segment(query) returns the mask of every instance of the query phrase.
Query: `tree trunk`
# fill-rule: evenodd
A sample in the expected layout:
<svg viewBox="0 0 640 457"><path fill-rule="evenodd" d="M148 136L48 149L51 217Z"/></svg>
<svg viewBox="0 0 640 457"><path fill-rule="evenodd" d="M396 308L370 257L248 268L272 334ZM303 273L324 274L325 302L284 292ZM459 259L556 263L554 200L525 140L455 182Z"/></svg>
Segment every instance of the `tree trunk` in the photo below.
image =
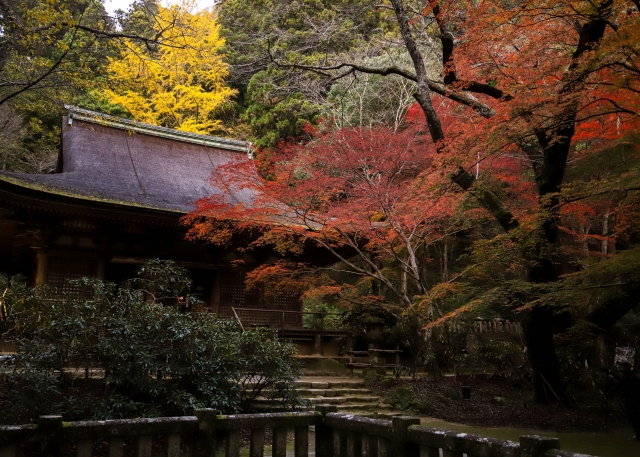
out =
<svg viewBox="0 0 640 457"><path fill-rule="evenodd" d="M564 388L561 381L560 365L555 347L554 338L553 320L554 314L553 310L543 306L536 306L526 312L522 322L528 358L534 374L534 385L536 402L545 403L554 403L560 401L564 398ZM549 198L540 197L540 204L543 220L535 235L538 238L533 252L525 253L525 257L534 264L529 271L529 280L534 283L548 283L557 281L559 276L556 268L557 260L556 253L552 250L557 247L558 237L558 227L560 218L559 209L559 199L556 195ZM561 179L556 181L558 190Z"/></svg>
<svg viewBox="0 0 640 457"><path fill-rule="evenodd" d="M571 142L575 132L575 125L578 103L571 97L580 91L589 72L578 73L578 60L586 51L596 47L603 35L607 24L605 18L610 14L612 0L605 0L595 8L599 11L578 27L579 39L573 55L573 61L564 76L566 83L559 93L558 103L567 104L551 126L539 125L533 128L539 144L536 154L541 153L542 162L532 161L539 198L541 224L535 235L539 239L535 247L522 254L532 265L529 274L529 280L537 284L558 281L557 263L558 229L560 219L559 194L564 176ZM536 400L545 403L561 401L564 391L560 378L560 367L553 339L553 311L545 307L534 307L524 315L523 325L529 358L534 374ZM391 0L405 46L412 60L416 75L417 90L414 96L424 112L431 137L439 153L445 149L445 138L439 118L432 104L424 61L410 30L408 18L401 0ZM498 197L486 187L476 184L474 176L461 167L451 180L473 195L496 219L506 232L516 229L519 223ZM430 2L442 36L444 73L445 83L457 80L453 63L453 44L448 33L447 25L441 20L436 2Z"/></svg>
<svg viewBox="0 0 640 457"><path fill-rule="evenodd" d="M416 79L417 85L414 97L424 112L427 122L427 126L433 141L439 151L444 145L445 138L440 119L432 104L431 97L431 93L428 82L428 76L422 55L411 33L409 25L409 19L404 9L402 0L391 0L392 5L396 16L402 38L406 48L412 60L416 75Z"/></svg>
<svg viewBox="0 0 640 457"><path fill-rule="evenodd" d="M588 255L589 251L588 241L587 240L587 236L589 229L583 223L579 223L579 233L582 237L582 247L585 252L585 255Z"/></svg>
<svg viewBox="0 0 640 457"><path fill-rule="evenodd" d="M443 253L442 274L442 282L447 282L449 279L448 257L448 244L446 239L445 238L443 245Z"/></svg>
<svg viewBox="0 0 640 457"><path fill-rule="evenodd" d="M532 368L536 401L547 404L562 401L564 394L564 390L560 378L560 365L558 360L554 343L553 318L553 312L547 308L535 307L528 311L523 321L523 331L527 347L527 356Z"/></svg>
<svg viewBox="0 0 640 457"><path fill-rule="evenodd" d="M609 210L607 210L607 211L603 217L602 228L602 234L604 238L602 239L601 246L601 253L605 255L609 254L608 243L608 239L609 235L608 230L609 214Z"/></svg>
<svg viewBox="0 0 640 457"><path fill-rule="evenodd" d="M408 288L408 275L406 269L401 267L401 276L400 291L405 301L408 301L408 294L407 296Z"/></svg>

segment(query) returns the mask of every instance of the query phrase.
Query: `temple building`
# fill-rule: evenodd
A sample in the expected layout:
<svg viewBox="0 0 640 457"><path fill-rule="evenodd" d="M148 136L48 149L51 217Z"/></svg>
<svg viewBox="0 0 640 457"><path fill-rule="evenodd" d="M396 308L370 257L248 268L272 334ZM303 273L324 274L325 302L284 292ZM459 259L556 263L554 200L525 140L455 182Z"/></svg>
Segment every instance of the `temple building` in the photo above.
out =
<svg viewBox="0 0 640 457"><path fill-rule="evenodd" d="M63 121L57 173L45 175L0 172L0 271L10 274L23 274L31 284L46 283L64 292L78 292L67 280L84 276L95 277L118 283L133 277L141 264L152 258L170 259L187 268L194 283L194 291L210 310L226 317L241 319L244 325L268 325L288 330L292 337L307 341L312 336L303 331L300 297L284 292L267 301L260 290L246 291L243 272L231 266L233 261L239 260L250 269L260 264L276 262L279 256L266 247L243 253L234 246L227 248L184 240L186 230L179 219L194 208L193 202L214 193L216 183L211 180L212 172L229 161L250 153L250 145L246 142L184 132L140 123L72 107ZM249 191L224 192L229 201L246 202L251 198ZM308 351L318 351L317 337L314 345Z"/></svg>

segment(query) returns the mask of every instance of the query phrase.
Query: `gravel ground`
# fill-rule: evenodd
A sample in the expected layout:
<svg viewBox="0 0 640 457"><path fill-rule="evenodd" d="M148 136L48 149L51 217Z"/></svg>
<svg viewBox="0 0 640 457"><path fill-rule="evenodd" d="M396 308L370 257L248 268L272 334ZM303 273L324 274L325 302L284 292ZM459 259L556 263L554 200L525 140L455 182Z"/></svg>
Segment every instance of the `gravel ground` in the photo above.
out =
<svg viewBox="0 0 640 457"><path fill-rule="evenodd" d="M605 421L604 402L596 406L576 405L566 407L541 405L533 401L530 385L519 385L507 380L495 380L478 377L444 377L436 381L420 380L398 380L392 387L386 388L378 382L369 386L375 394L381 396L397 408L415 412L420 415L433 417L447 421L485 427L512 427L544 430L548 429L574 431L598 431L604 429ZM610 400L609 428L626 425L626 418L617 405L615 400ZM462 399L461 389L462 385L471 387L471 400Z"/></svg>

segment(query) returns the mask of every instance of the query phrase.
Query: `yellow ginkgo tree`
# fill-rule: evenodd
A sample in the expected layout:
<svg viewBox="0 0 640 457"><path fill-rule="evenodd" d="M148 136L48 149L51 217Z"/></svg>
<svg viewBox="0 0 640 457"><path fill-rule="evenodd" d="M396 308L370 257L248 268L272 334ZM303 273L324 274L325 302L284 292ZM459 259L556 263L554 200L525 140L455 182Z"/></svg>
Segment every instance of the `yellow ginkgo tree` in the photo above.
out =
<svg viewBox="0 0 640 457"><path fill-rule="evenodd" d="M154 19L154 28L159 31L172 30L171 44L153 48L134 42L128 42L125 51L117 58L112 58L109 63L109 84L104 94L111 103L121 104L129 111L135 120L196 133L210 133L221 128L221 122L214 118L213 112L237 92L225 84L224 79L229 72L220 50L225 41L220 37L215 15L211 10L194 11L194 1L184 0L179 4L161 8Z"/></svg>

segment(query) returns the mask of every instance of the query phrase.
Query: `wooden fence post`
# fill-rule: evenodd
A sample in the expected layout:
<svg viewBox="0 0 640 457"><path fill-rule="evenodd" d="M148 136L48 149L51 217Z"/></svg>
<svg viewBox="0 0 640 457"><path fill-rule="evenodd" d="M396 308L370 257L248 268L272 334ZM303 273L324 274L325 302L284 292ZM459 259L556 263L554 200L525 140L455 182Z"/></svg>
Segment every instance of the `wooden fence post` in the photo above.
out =
<svg viewBox="0 0 640 457"><path fill-rule="evenodd" d="M216 411L212 409L196 409L194 412L199 422L199 433L194 436L194 445L195 455L199 457L215 457L216 443L216 425L215 423L217 415Z"/></svg>
<svg viewBox="0 0 640 457"><path fill-rule="evenodd" d="M321 413L323 417L322 418L315 427L315 437L316 457L333 457L333 430L324 424L324 416L328 413L337 412L337 406L316 406L314 411Z"/></svg>
<svg viewBox="0 0 640 457"><path fill-rule="evenodd" d="M60 431L63 425L63 420L62 416L47 415L49 416L40 416L38 422L38 432L41 441L40 443L41 455L56 457L60 455Z"/></svg>
<svg viewBox="0 0 640 457"><path fill-rule="evenodd" d="M392 417L392 431L395 443L394 448L394 452L396 448L403 457L420 457L420 450L418 445L408 442L407 435L408 427L412 425L420 425L420 419L416 417L404 416Z"/></svg>

